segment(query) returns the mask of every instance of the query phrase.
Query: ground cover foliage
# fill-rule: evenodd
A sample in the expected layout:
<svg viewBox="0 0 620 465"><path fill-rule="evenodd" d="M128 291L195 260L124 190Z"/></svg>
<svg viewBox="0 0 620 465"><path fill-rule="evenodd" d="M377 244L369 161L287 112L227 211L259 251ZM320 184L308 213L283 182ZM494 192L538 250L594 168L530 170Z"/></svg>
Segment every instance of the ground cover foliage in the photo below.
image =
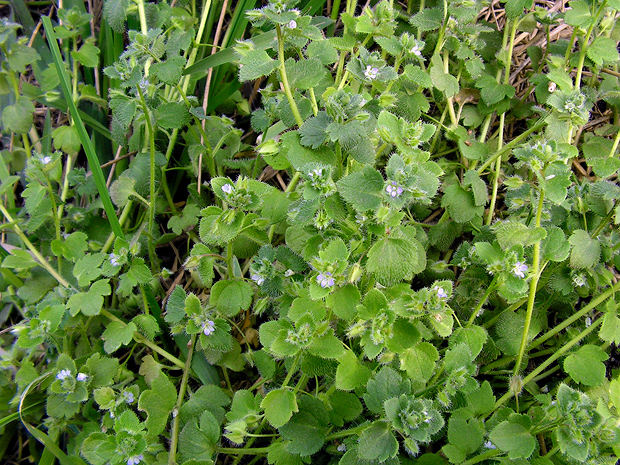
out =
<svg viewBox="0 0 620 465"><path fill-rule="evenodd" d="M620 264L618 159L620 97L618 0L557 2L452 0L413 2L267 2L110 0L101 2L14 2L1 8L0 54L2 242L1 287L0 455L3 463L120 464L333 464L616 463L620 449L620 409L618 283Z"/></svg>

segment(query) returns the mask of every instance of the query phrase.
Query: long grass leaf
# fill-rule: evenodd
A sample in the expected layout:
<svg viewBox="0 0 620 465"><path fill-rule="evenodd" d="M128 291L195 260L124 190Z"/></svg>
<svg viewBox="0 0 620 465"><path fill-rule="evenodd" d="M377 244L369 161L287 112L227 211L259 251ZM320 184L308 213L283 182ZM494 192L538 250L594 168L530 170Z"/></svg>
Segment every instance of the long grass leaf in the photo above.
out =
<svg viewBox="0 0 620 465"><path fill-rule="evenodd" d="M94 180L113 231L117 237L124 238L124 235L109 194L100 164L99 160L96 155L93 145L89 137L80 115L73 100L69 85L69 80L62 59L53 27L49 17L43 15L42 20L48 39L53 58L58 72L62 89L76 128L92 170Z"/></svg>

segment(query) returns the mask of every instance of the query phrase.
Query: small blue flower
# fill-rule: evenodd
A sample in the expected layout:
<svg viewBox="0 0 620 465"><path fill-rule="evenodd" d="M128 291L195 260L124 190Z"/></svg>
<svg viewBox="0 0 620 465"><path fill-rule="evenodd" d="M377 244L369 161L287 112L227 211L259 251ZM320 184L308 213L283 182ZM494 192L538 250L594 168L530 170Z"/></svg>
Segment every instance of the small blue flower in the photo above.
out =
<svg viewBox="0 0 620 465"><path fill-rule="evenodd" d="M109 257L110 264L114 266L120 266L119 259L120 257L113 253L111 253Z"/></svg>
<svg viewBox="0 0 620 465"><path fill-rule="evenodd" d="M78 373L77 378L76 376L77 381L86 381L86 380L88 377L89 376L83 373Z"/></svg>
<svg viewBox="0 0 620 465"><path fill-rule="evenodd" d="M40 159L40 160L43 165L47 165L48 164L52 161L52 157L50 156L45 156Z"/></svg>
<svg viewBox="0 0 620 465"><path fill-rule="evenodd" d="M324 273L320 273L317 277L317 283L323 288L333 287L335 283L335 282L330 272L326 272Z"/></svg>
<svg viewBox="0 0 620 465"><path fill-rule="evenodd" d="M127 461L127 465L136 465L140 463L143 459L144 458L142 454L141 454L130 457Z"/></svg>
<svg viewBox="0 0 620 465"><path fill-rule="evenodd" d="M129 391L123 391L123 395L124 401L128 404L130 404L134 402L135 398L133 393Z"/></svg>
<svg viewBox="0 0 620 465"><path fill-rule="evenodd" d="M71 376L71 374L70 370L66 370L64 369L60 371L56 376L57 379L62 380L66 379L66 378Z"/></svg>
<svg viewBox="0 0 620 465"><path fill-rule="evenodd" d="M256 282L256 284L260 286L261 285L263 284L265 280L264 277L263 277L257 273L255 273L251 275L251 279Z"/></svg>
<svg viewBox="0 0 620 465"><path fill-rule="evenodd" d="M515 265L512 270L512 273L516 276L520 278L525 278L525 274L528 270L528 266L518 261Z"/></svg>
<svg viewBox="0 0 620 465"><path fill-rule="evenodd" d="M230 184L226 184L222 186L221 190L227 194L231 194L233 190L233 186Z"/></svg>
<svg viewBox="0 0 620 465"><path fill-rule="evenodd" d="M437 293L438 298L442 299L446 299L448 296L444 289L443 288L439 286L436 286L432 289L435 290Z"/></svg>
<svg viewBox="0 0 620 465"><path fill-rule="evenodd" d="M404 191L402 187L400 187L397 183L392 181L391 184L386 187L386 192L393 198L399 197Z"/></svg>
<svg viewBox="0 0 620 465"><path fill-rule="evenodd" d="M215 325L213 321L209 320L207 320L203 325L202 329L205 336L208 336L212 334L215 330Z"/></svg>

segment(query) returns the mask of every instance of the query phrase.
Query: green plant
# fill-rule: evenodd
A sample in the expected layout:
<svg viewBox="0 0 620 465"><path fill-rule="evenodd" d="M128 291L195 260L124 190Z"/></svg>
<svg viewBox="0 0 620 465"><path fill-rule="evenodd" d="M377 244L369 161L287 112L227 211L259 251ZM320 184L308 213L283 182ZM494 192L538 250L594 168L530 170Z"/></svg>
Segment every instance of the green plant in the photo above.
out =
<svg viewBox="0 0 620 465"><path fill-rule="evenodd" d="M77 10L60 13L61 26L43 18L54 65L42 74L57 76L72 119L50 132L55 146L31 154L33 121L14 105L33 105L20 98L1 114L4 131L20 135L23 147L4 152L0 174L9 242L0 268L7 312L22 312L3 338L3 398L1 428L18 435L17 417L45 448L41 460L94 464L220 463L226 455L235 463L299 464L304 463L471 463L525 460L537 463L615 463L620 449L620 380L615 362L620 336L618 309L618 142L617 1L575 2L560 16L521 0L506 1L501 29L479 16L489 6L480 1L442 1L400 6L385 0L362 9L352 0L327 12L343 26L313 15L323 4L275 1L243 13L253 28L249 38L200 60L216 19L210 2L178 4L106 1L103 17L119 33L129 19L128 46L103 71L109 80L110 138L132 160L115 174L109 192L79 112L80 66L88 66L93 40L77 38L89 18ZM523 86L515 85L514 64L518 35L538 29L546 45L528 47ZM239 94L227 98L237 83L219 84L237 59L239 81L260 81L260 105L254 108ZM13 85L38 57L25 51L20 63L8 57L1 76ZM572 37L551 42L551 30L563 21ZM214 116L208 99L219 94L228 116ZM19 26L6 22L0 40L9 40ZM245 27L236 8L232 14L238 38ZM77 161L83 147L92 175ZM65 66L55 35L63 40ZM111 225L100 217L104 207ZM589 122L597 111L604 119Z"/></svg>

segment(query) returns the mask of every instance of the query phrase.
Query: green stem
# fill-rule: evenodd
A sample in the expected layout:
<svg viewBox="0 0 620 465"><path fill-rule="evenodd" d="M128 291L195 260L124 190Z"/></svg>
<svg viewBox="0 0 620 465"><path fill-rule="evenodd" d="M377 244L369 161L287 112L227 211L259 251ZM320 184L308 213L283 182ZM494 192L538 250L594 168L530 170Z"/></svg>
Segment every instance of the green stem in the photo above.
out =
<svg viewBox="0 0 620 465"><path fill-rule="evenodd" d="M139 332L135 331L133 335L133 339L137 342L147 346L152 350L168 360L183 370L185 367L185 363L182 361L158 346L154 343L146 338ZM120 323L125 326L128 325L124 321L114 315L106 309L101 309L100 313L109 319L116 322Z"/></svg>
<svg viewBox="0 0 620 465"><path fill-rule="evenodd" d="M510 142L505 145L492 156L484 162L484 164L477 170L479 174L483 173L495 160L500 157L506 152L510 150L522 141L531 134L537 131L545 126L547 123L543 120L539 121L533 126L518 136Z"/></svg>
<svg viewBox="0 0 620 465"><path fill-rule="evenodd" d="M528 336L532 318L534 305L538 282L542 271L540 268L540 240L534 244L532 269L533 273L530 284L527 306L524 326L518 355L514 370L515 376L519 373L522 360L526 350ZM539 200L535 223L535 228L540 228L544 197L544 192L541 190L539 194Z"/></svg>
<svg viewBox="0 0 620 465"><path fill-rule="evenodd" d="M145 8L144 4L144 0L137 0L137 5L140 23L141 31L142 34L147 35L148 31L148 28L146 18Z"/></svg>
<svg viewBox="0 0 620 465"><path fill-rule="evenodd" d="M168 460L168 465L176 465L176 455L177 451L180 417L178 413L184 401L189 375L193 353L197 336L195 333L191 338L183 372L182 380L179 389L177 401L174 411L178 414L174 416L171 434L171 442Z"/></svg>
<svg viewBox="0 0 620 465"><path fill-rule="evenodd" d="M133 205L133 200L129 199L127 203L123 209L119 218L119 222L121 226L125 224L130 212ZM107 253L110 248L113 244L116 237L116 235L112 232L108 237L101 251Z"/></svg>
<svg viewBox="0 0 620 465"><path fill-rule="evenodd" d="M487 300L490 295L497 287L497 277L494 277L492 281L489 285L484 294L474 309L466 326L466 327L470 327L473 323L478 313Z"/></svg>
<svg viewBox="0 0 620 465"><path fill-rule="evenodd" d="M289 83L285 67L284 50L284 40L282 34L281 25L276 25L277 38L278 42L278 55L280 63L279 67L282 81L286 96L292 112L299 128L303 125L303 120L300 114L292 93Z"/></svg>
<svg viewBox="0 0 620 465"><path fill-rule="evenodd" d="M489 459L502 454L505 453L498 449L491 449L473 458L468 460L461 463L461 465L472 465Z"/></svg>
<svg viewBox="0 0 620 465"><path fill-rule="evenodd" d="M2 204L0 204L0 210L7 220L15 232L25 244L30 251L43 267L65 288L71 288L70 283L63 278L47 261L28 239Z"/></svg>
<svg viewBox="0 0 620 465"><path fill-rule="evenodd" d="M575 345L579 343L583 339L602 324L603 318L599 319L589 327L559 349L548 359L540 365L521 381L523 385L525 385L534 379L556 360L561 357ZM497 401L494 407L494 411L503 405L507 400L513 396L513 392L509 391Z"/></svg>
<svg viewBox="0 0 620 465"><path fill-rule="evenodd" d="M602 12L606 5L607 1L604 0L595 15L595 17L592 21L583 40L582 45L580 48L579 61L578 60L577 71L575 81L575 87L578 91L581 85L581 81L585 59L589 41L591 37L594 28L597 23L598 25L598 18Z"/></svg>
<svg viewBox="0 0 620 465"><path fill-rule="evenodd" d="M155 138L154 129L150 118L150 114L142 90L138 84L137 88L140 98L140 102L142 107L149 135L150 163L150 182L149 215L148 219L149 239L148 246L152 269L156 270L158 267L155 251L154 238L154 224L156 200L155 195Z"/></svg>
<svg viewBox="0 0 620 465"><path fill-rule="evenodd" d="M268 446L269 447L255 448L236 448L216 447L215 452L228 455L264 455L269 453L272 447Z"/></svg>
<svg viewBox="0 0 620 465"><path fill-rule="evenodd" d="M496 161L495 168L492 191L491 201L489 207L487 218L485 223L487 226L491 225L494 216L494 212L496 203L499 184L499 180L501 171L501 157L498 157ZM498 140L498 150L501 150L503 143L503 138L505 119L505 112L500 115L499 137Z"/></svg>
<svg viewBox="0 0 620 465"><path fill-rule="evenodd" d="M564 329L569 326L574 322L581 318L610 297L618 291L620 291L620 282L617 282L616 284L590 301L590 303L585 306L580 310L546 333L534 341L529 345L528 350L531 350L541 345L541 344L557 334Z"/></svg>
<svg viewBox="0 0 620 465"><path fill-rule="evenodd" d="M364 424L357 427L331 434L325 437L326 442L341 438L350 436L361 432L368 428L369 424Z"/></svg>

